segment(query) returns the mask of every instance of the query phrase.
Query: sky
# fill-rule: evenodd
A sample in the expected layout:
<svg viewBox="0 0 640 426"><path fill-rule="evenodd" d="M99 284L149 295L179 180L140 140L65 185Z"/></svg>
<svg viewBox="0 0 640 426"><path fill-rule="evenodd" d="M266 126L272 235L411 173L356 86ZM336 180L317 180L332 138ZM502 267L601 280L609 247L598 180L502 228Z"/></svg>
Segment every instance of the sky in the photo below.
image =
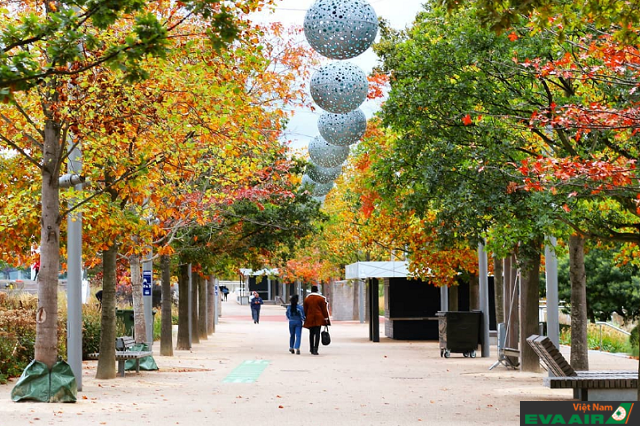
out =
<svg viewBox="0 0 640 426"><path fill-rule="evenodd" d="M369 4L373 7L378 17L382 17L390 22L391 28L402 29L411 25L416 15L420 11L425 0L368 0ZM309 141L319 134L317 127L317 120L323 111L319 107L314 113L308 109L296 110L294 116L289 122L283 139L291 141L292 148L301 150L308 146ZM274 13L262 13L255 15L253 19L260 22L282 22L285 26L293 25L302 26L306 12L316 0L280 0ZM355 58L349 59L349 61L360 66L367 75L378 62L378 58L370 47L367 51ZM379 107L377 102L366 102L360 107L369 119ZM306 86L308 91L308 82Z"/></svg>

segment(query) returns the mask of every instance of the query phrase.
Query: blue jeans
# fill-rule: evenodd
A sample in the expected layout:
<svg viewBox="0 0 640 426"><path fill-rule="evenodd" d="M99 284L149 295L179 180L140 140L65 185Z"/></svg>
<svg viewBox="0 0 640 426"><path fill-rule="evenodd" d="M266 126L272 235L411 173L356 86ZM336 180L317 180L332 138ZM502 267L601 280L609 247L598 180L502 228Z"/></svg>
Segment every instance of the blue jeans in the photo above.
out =
<svg viewBox="0 0 640 426"><path fill-rule="evenodd" d="M294 321L289 321L290 343L289 347L295 349L299 349L301 344L302 322L303 321L298 320Z"/></svg>
<svg viewBox="0 0 640 426"><path fill-rule="evenodd" d="M258 308L251 308L252 313L252 317L254 321L255 322L259 322L260 313L260 309Z"/></svg>

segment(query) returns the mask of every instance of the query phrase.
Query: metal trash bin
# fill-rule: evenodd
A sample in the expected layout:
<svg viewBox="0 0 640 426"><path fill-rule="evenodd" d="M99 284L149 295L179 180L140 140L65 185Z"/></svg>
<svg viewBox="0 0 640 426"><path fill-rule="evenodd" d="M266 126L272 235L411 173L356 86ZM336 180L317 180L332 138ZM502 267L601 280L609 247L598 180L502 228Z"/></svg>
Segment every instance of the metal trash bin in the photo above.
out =
<svg viewBox="0 0 640 426"><path fill-rule="evenodd" d="M440 352L441 357L449 358L451 353L461 353L466 357L475 357L477 348L480 342L480 328L482 315L482 311L453 311L441 312L441 311L436 314L438 318L439 344Z"/></svg>

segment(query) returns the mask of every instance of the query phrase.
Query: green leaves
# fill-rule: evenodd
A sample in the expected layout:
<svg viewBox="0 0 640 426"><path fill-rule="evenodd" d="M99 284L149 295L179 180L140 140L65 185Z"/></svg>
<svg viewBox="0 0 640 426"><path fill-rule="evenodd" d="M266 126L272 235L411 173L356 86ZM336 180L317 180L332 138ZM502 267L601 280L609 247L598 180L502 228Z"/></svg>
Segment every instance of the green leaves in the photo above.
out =
<svg viewBox="0 0 640 426"><path fill-rule="evenodd" d="M55 3L44 11L33 12L28 9L15 20L15 13L3 12L0 27L0 102L10 98L12 92L29 90L47 76L82 72L107 62L112 68L122 70L128 82L149 78L149 73L144 69L146 57L166 58L169 31L176 31L187 22L198 22L200 32L208 33L211 46L218 50L237 38L243 25L237 17L240 12L247 13L257 7L261 2L255 1L243 4L229 4L216 0L193 0L159 8L156 3L143 0L92 0L69 3L65 1Z"/></svg>

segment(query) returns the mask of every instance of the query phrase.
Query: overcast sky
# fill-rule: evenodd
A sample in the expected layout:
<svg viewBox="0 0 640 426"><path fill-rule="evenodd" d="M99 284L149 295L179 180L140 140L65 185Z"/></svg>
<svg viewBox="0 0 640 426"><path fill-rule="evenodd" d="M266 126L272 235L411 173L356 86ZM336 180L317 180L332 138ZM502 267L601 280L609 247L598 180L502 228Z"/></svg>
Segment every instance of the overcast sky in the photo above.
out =
<svg viewBox="0 0 640 426"><path fill-rule="evenodd" d="M411 25L416 15L420 11L425 0L368 0L378 16L387 20L393 28L402 29ZM315 112L308 110L302 110L296 111L287 128L285 139L292 141L292 148L299 149L306 147L311 139L319 134L317 128L317 119L323 111L318 107ZM286 25L295 25L302 26L306 12L315 0L280 0L274 13L260 13L253 18L257 21L266 22L278 21ZM349 59L349 61L358 65L368 74L377 63L377 57L370 47L366 52L355 58ZM365 102L361 107L369 119L377 108L375 102Z"/></svg>

